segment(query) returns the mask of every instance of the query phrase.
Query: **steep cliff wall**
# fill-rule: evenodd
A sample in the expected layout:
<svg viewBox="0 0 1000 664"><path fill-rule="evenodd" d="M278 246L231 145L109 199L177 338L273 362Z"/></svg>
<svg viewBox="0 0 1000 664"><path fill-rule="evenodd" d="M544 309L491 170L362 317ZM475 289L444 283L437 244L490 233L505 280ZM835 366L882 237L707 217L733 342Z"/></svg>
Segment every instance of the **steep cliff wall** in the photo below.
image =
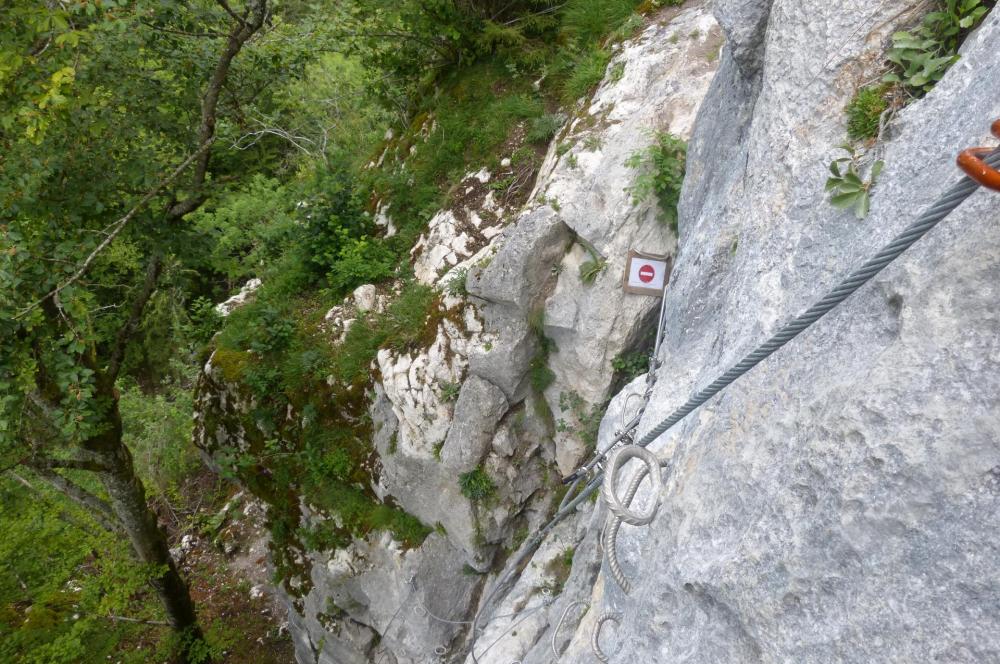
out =
<svg viewBox="0 0 1000 664"><path fill-rule="evenodd" d="M1000 447L997 290L1000 199L982 190L844 305L651 445L668 463L659 513L648 527L623 526L617 550L634 589L626 596L599 565L595 540L604 522L602 513L575 527L584 533L565 592L544 611L546 627L531 648L480 658L480 662L551 662L551 628L569 602L580 600L557 639L562 662L588 661L596 619L607 610L621 614L620 624L605 623L600 644L613 662L977 662L1000 661L997 482ZM903 107L868 155L887 164L864 222L824 202L825 169L845 135L842 110L857 86L878 76L888 34L919 19L926 8L917 3L718 2L714 10L728 37L720 68L696 121L681 209L680 246L666 302L666 329L656 390L638 432L645 432L814 300L841 276L877 250L961 176L953 164L959 148L989 143L988 124L1000 114L1000 16L994 11L962 47L962 58L927 96ZM628 388L614 402L602 426L601 445L608 444L618 423Z"/></svg>
<svg viewBox="0 0 1000 664"><path fill-rule="evenodd" d="M635 590L626 595L608 575L599 541L607 513L601 502L586 502L547 537L474 635L469 624L506 560L550 516L561 494L558 479L611 440L646 383L640 376L612 399L597 433L592 430L621 377L617 361L647 344L658 301L620 292L625 252L633 247L674 257L655 391L638 431L646 431L882 245L957 178L956 150L986 140L988 123L1000 113L1000 16L994 11L964 44L962 58L930 93L895 113L863 159L887 164L864 222L827 204L823 184L845 134L843 109L858 87L881 76L888 37L926 13L926 2L717 1L712 8L694 2L656 15L636 38L619 45L598 91L578 106L551 144L526 205L499 200L491 183L517 175L506 159L498 172L472 171L458 184L461 202L437 214L413 251L417 279L442 291L426 344L404 351L380 350L365 399L374 447L370 491L435 529L418 546L406 546L385 531L334 548L300 547L293 553L302 579L284 589L299 662L470 662L469 645L482 664L590 661L595 623L607 611L622 617L605 625L601 642L613 661L757 662L1000 661L1000 579L995 562L1000 442L996 292L998 198L982 192L837 311L651 445L667 462L659 514L647 528L622 527L617 550ZM625 163L654 143L658 131L691 138L677 237L650 201L634 202L635 169ZM198 434L207 453L253 436L249 404L213 359L205 370ZM335 344L358 312L383 308L392 294L365 287L327 316ZM488 498L471 500L460 479L478 473L492 484ZM302 504L302 524L335 518ZM580 265L607 259L592 281L581 279Z"/></svg>

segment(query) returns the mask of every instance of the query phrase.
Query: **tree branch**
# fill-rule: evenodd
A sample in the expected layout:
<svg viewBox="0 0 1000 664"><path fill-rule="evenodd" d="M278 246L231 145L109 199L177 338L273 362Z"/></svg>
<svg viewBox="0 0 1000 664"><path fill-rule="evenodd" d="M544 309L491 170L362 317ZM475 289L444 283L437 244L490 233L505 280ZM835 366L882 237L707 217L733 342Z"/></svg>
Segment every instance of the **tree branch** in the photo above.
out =
<svg viewBox="0 0 1000 664"><path fill-rule="evenodd" d="M24 463L35 470L67 469L74 470L79 470L91 472L106 472L111 469L105 464L93 458L70 458L62 459L58 458L40 457L31 457Z"/></svg>
<svg viewBox="0 0 1000 664"><path fill-rule="evenodd" d="M96 496L54 471L32 465L31 469L38 477L82 507L102 527L113 533L120 533L124 530L110 506Z"/></svg>
<svg viewBox="0 0 1000 664"><path fill-rule="evenodd" d="M106 237L86 258L75 273L68 279L41 298L24 309L14 316L16 320L22 318L47 300L55 297L63 290L75 282L85 274L99 254L103 252L134 217L141 210L158 194L175 179L193 162L202 155L207 153L209 147L214 140L214 136L210 136L199 148L185 159L179 166L144 195L140 201L124 216L109 227Z"/></svg>
<svg viewBox="0 0 1000 664"><path fill-rule="evenodd" d="M216 0L237 22L229 33L226 46L217 63L203 97L201 119L199 130L199 142L203 143L214 139L220 93L225 83L231 64L246 42L263 26L267 11L267 0L252 0L247 9L249 19L244 19L236 15L224 0ZM200 191L205 184L211 153L207 151L200 155L195 167L192 188L196 193L187 199L174 204L168 211L170 217L176 219L197 209L205 200L204 193Z"/></svg>
<svg viewBox="0 0 1000 664"><path fill-rule="evenodd" d="M157 283L162 270L163 259L161 254L157 253L151 257L147 266L145 279L138 294L133 301L129 317L119 330L114 344L111 350L107 373L108 379L113 383L117 378L124 358L127 345L141 320L145 308L156 289Z"/></svg>
<svg viewBox="0 0 1000 664"><path fill-rule="evenodd" d="M223 34L215 31L201 32L189 32L177 29L156 25L144 20L138 21L143 25L155 31L189 37L200 38L218 38L224 36Z"/></svg>
<svg viewBox="0 0 1000 664"><path fill-rule="evenodd" d="M231 8L226 0L217 0L217 4L218 4L236 21L241 24L245 24L245 20L234 12Z"/></svg>

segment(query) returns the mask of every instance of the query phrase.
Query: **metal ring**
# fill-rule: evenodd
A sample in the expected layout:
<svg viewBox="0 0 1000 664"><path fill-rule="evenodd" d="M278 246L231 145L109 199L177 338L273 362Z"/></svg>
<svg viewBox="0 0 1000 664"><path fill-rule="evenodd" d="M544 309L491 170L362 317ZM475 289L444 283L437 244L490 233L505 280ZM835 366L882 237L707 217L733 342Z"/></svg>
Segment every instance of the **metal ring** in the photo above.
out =
<svg viewBox="0 0 1000 664"><path fill-rule="evenodd" d="M629 401L634 397L642 399L643 395L636 393L632 392L627 395L625 399L622 407L621 418L621 426L623 429L626 425L626 417ZM640 411L643 407L645 406L640 406Z"/></svg>
<svg viewBox="0 0 1000 664"><path fill-rule="evenodd" d="M658 509L662 484L660 473L660 462L652 452L636 445L631 445L617 450L608 462L608 469L605 476L603 489L604 497L610 511L624 522L634 526L640 526L648 524L654 519ZM628 505L624 504L615 492L618 476L618 472L626 462L634 457L645 463L645 468L639 472L649 474L653 499L652 503L644 513L637 513L630 510Z"/></svg>
<svg viewBox="0 0 1000 664"><path fill-rule="evenodd" d="M609 621L613 622L617 625L621 625L622 615L616 612L606 612L599 617L595 626L591 642L592 650L596 658L601 662L606 664L609 662L609 658L603 651L600 646L599 640L603 624Z"/></svg>
<svg viewBox="0 0 1000 664"><path fill-rule="evenodd" d="M957 162L960 169L969 177L984 187L1000 191L1000 172L985 163L983 158L995 150L992 148L979 147L981 148L970 148L963 151L958 155ZM995 137L1000 138L1000 118L991 125L991 132Z"/></svg>
<svg viewBox="0 0 1000 664"><path fill-rule="evenodd" d="M582 600L577 600L568 604L564 610L552 633L551 640L551 648L554 656L557 658L561 655L556 646L556 641L558 634L570 612L575 606L582 605L589 608L589 603Z"/></svg>

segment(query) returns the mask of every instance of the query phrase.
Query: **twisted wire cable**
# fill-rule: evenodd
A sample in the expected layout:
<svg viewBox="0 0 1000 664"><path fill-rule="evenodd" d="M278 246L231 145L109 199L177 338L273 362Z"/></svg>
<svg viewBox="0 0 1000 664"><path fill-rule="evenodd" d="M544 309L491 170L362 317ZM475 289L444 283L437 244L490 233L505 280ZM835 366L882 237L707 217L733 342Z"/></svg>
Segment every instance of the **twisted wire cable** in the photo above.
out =
<svg viewBox="0 0 1000 664"><path fill-rule="evenodd" d="M636 444L645 447L694 410L790 341L828 313L875 276L952 212L981 186L971 178L965 178L948 190L941 198L879 252L851 273L814 305L785 325L769 339L711 383L691 397L688 401L646 433ZM985 157L984 161L992 167L1000 167L1000 148Z"/></svg>
<svg viewBox="0 0 1000 664"><path fill-rule="evenodd" d="M818 302L783 327L768 340L708 386L694 395L683 405L645 434L636 444L644 448L699 406L786 344L860 288L957 208L981 186L972 179L964 178L961 182L953 186L933 205L878 253L853 272ZM525 543L485 598L473 621L473 628L469 634L474 634L483 613L491 603L506 587L518 569L537 548L551 530L601 486L603 472L597 470L590 481L572 500L566 501L549 522ZM575 483L599 464L610 450L601 453L572 476ZM1000 148L982 159L991 167L1000 169ZM479 664L470 642L470 649L474 664ZM624 433L616 437L616 442L624 438Z"/></svg>

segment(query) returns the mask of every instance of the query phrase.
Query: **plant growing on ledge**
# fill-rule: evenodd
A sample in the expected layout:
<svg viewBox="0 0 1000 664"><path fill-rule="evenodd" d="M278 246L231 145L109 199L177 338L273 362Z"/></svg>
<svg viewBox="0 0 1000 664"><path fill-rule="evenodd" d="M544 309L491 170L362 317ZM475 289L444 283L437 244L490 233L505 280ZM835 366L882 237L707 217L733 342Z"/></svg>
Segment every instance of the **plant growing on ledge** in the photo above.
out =
<svg viewBox="0 0 1000 664"><path fill-rule="evenodd" d="M881 85L862 88L858 90L852 100L845 109L848 119L847 129L849 138L853 140L875 139L879 133L881 117L888 107L888 102L886 98L887 86Z"/></svg>
<svg viewBox="0 0 1000 664"><path fill-rule="evenodd" d="M494 495L496 491L496 485L481 465L476 468L459 476L459 484L462 494L467 498L474 503L478 503L488 499Z"/></svg>
<svg viewBox="0 0 1000 664"><path fill-rule="evenodd" d="M831 174L826 183L826 191L830 193L829 201L835 208L852 208L857 219L863 219L868 215L870 208L870 193L884 167L884 162L880 160L871 165L867 178L862 177L859 168L859 156L850 145L841 146L849 155L834 160L829 167ZM846 170L841 169L846 165Z"/></svg>
<svg viewBox="0 0 1000 664"><path fill-rule="evenodd" d="M898 32L893 35L893 45L888 54L888 58L897 68L883 77L885 83L900 83L916 96L926 94L942 78L949 67L959 59L958 50L964 36L976 27L989 10L981 0L943 0L939 10L927 14L918 28L911 32Z"/></svg>
<svg viewBox="0 0 1000 664"><path fill-rule="evenodd" d="M637 205L647 199L651 194L655 194L662 214L661 219L667 222L675 234L678 229L678 213L677 208L685 173L687 145L682 139L665 132L658 132L654 144L644 152L638 152L629 157L625 163L626 167L643 170L632 185L625 190L632 194L633 204Z"/></svg>

